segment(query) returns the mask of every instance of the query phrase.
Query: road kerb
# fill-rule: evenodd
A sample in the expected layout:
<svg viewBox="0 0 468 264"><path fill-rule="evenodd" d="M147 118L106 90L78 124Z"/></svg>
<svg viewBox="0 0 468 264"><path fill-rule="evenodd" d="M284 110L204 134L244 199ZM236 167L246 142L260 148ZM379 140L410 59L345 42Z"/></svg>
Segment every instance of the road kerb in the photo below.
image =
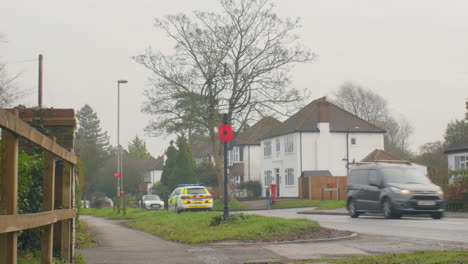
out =
<svg viewBox="0 0 468 264"><path fill-rule="evenodd" d="M262 245L266 245L287 244L294 244L305 243L324 242L342 240L352 239L353 238L358 237L358 233L352 233L352 234L348 236L331 238L318 239L300 240L289 241L267 242L257 242L253 243L241 242L237 243L233 242L218 242L207 244L208 245L214 247L235 246L243 246Z"/></svg>

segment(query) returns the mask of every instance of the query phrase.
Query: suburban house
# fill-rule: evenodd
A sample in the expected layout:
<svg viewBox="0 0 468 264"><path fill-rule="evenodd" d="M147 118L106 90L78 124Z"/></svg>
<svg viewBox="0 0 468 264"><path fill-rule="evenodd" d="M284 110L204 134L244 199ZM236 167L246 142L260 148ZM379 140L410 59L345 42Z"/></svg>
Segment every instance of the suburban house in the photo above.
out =
<svg viewBox="0 0 468 264"><path fill-rule="evenodd" d="M375 149L384 149L384 135L386 131L361 119L328 101L324 97L313 101L281 124L269 130L267 134L261 137L261 157L262 183L265 188L271 184L276 183L280 197L298 197L298 178L305 170L309 176L316 171L327 171L334 176L347 176L347 162L352 163L362 159Z"/></svg>
<svg viewBox="0 0 468 264"><path fill-rule="evenodd" d="M468 169L468 142L465 142L465 143L452 147L448 149L444 152L447 156L448 164L448 172L457 170ZM455 175L450 178L449 179L449 183L453 183L453 182L457 177L457 175Z"/></svg>
<svg viewBox="0 0 468 264"><path fill-rule="evenodd" d="M407 161L401 159L383 150L379 149L376 149L370 153L364 158L360 161L361 163L370 162L392 162L396 163L407 162ZM427 167L413 162L410 162L413 166L425 174L427 174Z"/></svg>
<svg viewBox="0 0 468 264"><path fill-rule="evenodd" d="M245 181L262 181L260 164L261 166L261 146L259 138L265 135L272 129L281 123L281 122L272 117L264 117L252 126L235 136L235 138L230 145L228 156L229 158L228 166L229 172L229 177L233 183L239 184Z"/></svg>
<svg viewBox="0 0 468 264"><path fill-rule="evenodd" d="M152 157L154 156L150 156L143 161L144 173L144 181L145 185L143 189L149 194L151 193L150 188L156 183L160 181L164 165L164 155L160 156L157 158Z"/></svg>
<svg viewBox="0 0 468 264"><path fill-rule="evenodd" d="M207 162L214 163L214 159L212 153L212 148L211 143L203 141L202 141L192 144L191 143L192 153L193 157L196 163L199 164L203 162Z"/></svg>

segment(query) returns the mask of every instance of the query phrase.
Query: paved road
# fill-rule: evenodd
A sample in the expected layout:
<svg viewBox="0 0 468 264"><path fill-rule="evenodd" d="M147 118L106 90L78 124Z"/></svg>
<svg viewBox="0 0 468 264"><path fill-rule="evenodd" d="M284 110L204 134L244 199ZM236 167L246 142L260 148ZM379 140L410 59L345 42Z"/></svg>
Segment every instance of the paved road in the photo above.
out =
<svg viewBox="0 0 468 264"><path fill-rule="evenodd" d="M296 212L303 209L285 209L265 211L249 211L248 213L289 218L309 218L319 221L322 226L355 231L365 231L356 238L346 240L297 244L226 246L215 244L195 246L171 242L141 231L122 226L122 220L108 220L101 218L86 216L79 216L91 229L92 235L98 241L98 246L94 248L80 249L90 264L99 263L129 263L133 264L146 263L215 263L233 263L280 261L306 259L320 259L399 252L405 252L419 250L468 250L467 237L468 219L448 219L439 221L424 219L411 218L400 220L383 220L379 218L367 218L351 219L345 216L315 215L297 215ZM446 225L449 235L444 235L442 225ZM449 239L450 233L455 239ZM431 239L421 239L427 237Z"/></svg>
<svg viewBox="0 0 468 264"><path fill-rule="evenodd" d="M401 219L385 219L381 216L361 216L355 219L342 215L314 215L296 214L300 211L304 211L304 208L300 209L265 210L255 211L249 211L248 213L286 218L306 218L318 221L322 226L337 229L346 230L373 235L384 235L422 239L440 240L444 241L461 242L468 248L468 219L464 218L446 218L439 220L435 220L429 217L404 217Z"/></svg>

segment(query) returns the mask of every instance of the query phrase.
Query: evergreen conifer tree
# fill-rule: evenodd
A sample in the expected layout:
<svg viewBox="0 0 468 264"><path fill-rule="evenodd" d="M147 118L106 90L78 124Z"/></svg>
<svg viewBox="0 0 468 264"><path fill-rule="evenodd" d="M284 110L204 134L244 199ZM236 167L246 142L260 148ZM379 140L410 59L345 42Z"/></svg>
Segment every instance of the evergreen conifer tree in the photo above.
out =
<svg viewBox="0 0 468 264"><path fill-rule="evenodd" d="M169 187L170 190L173 190L176 186L176 184L175 179L172 178L174 169L175 169L176 165L177 149L173 146L173 142L171 141L170 145L166 151L167 160L166 160L161 177L161 183Z"/></svg>
<svg viewBox="0 0 468 264"><path fill-rule="evenodd" d="M185 138L179 137L177 141L177 146L178 148L176 160L176 166L173 173L173 178L176 180L177 184L188 184L197 183L198 181L195 174L194 169L195 166L192 154L191 149Z"/></svg>
<svg viewBox="0 0 468 264"><path fill-rule="evenodd" d="M128 147L128 151L131 157L133 157L135 159L144 159L150 156L150 155L146 147L146 143L141 139L137 136L135 136L135 138L129 143Z"/></svg>
<svg viewBox="0 0 468 264"><path fill-rule="evenodd" d="M106 132L102 132L100 125L100 121L97 115L89 105L84 105L76 114L79 123L79 127L77 131L76 142L76 152L80 159L82 166L83 164L84 184L82 191L83 198L87 199L90 194L94 191L93 187L97 177L97 172L102 164L102 162L108 158L109 138Z"/></svg>

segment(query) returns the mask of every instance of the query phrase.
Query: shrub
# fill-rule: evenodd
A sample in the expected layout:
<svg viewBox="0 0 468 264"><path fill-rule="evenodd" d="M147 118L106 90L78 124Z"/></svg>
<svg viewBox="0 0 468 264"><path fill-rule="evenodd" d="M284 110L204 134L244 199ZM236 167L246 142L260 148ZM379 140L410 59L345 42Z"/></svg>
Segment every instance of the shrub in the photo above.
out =
<svg viewBox="0 0 468 264"><path fill-rule="evenodd" d="M211 219L210 226L217 226L221 224L226 223L240 221L246 220L250 217L248 215L241 213L237 214L233 214L229 215L229 217L228 221L223 220L224 216L223 215L219 215L215 216Z"/></svg>
<svg viewBox="0 0 468 264"><path fill-rule="evenodd" d="M169 187L161 182L158 182L153 185L152 189L156 194L160 196L160 198L165 202L165 206L167 209L169 195L171 194L171 191Z"/></svg>
<svg viewBox="0 0 468 264"><path fill-rule="evenodd" d="M462 200L463 198L464 193L468 193L468 170L456 170L458 171L453 171L449 174L452 175L458 175L459 177L453 181L454 182L446 186L445 191L445 195L447 200Z"/></svg>
<svg viewBox="0 0 468 264"><path fill-rule="evenodd" d="M258 181L248 181L240 184L238 187L239 190L245 190L247 195L246 199L247 198L260 198L261 196L262 186L260 182Z"/></svg>

